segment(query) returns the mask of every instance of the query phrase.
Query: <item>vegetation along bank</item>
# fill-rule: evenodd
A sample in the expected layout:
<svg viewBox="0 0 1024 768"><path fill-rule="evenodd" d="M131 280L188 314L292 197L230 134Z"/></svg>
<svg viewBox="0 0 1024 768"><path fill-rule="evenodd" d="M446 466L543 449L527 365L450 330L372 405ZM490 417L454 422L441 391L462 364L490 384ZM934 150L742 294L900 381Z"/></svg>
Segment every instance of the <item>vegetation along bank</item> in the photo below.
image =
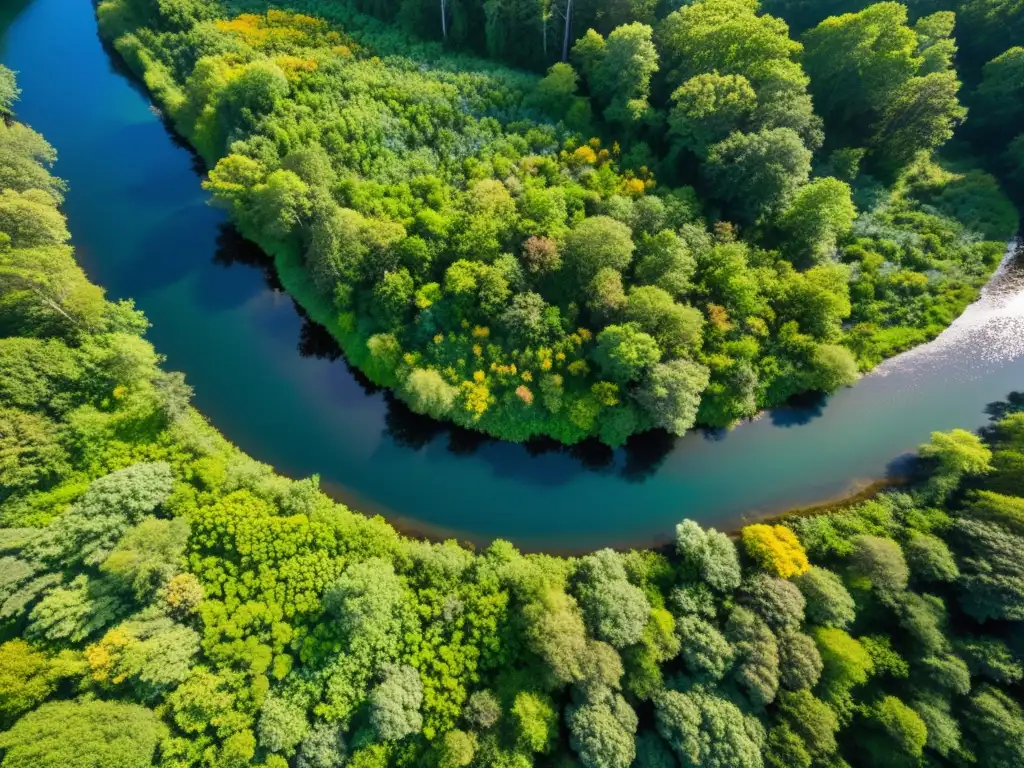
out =
<svg viewBox="0 0 1024 768"><path fill-rule="evenodd" d="M191 392L180 374L166 372L144 335L148 322L129 302L108 302L77 266L59 207L65 186L48 172L55 153L38 133L9 118L17 90L10 72L0 68L0 334L0 767L320 768L584 766L588 768L752 768L922 766L1013 768L1024 763L1024 718L1020 698L1024 667L1024 415L1011 400L985 434L937 433L920 451L927 478L915 486L824 515L744 528L738 541L683 520L669 552L602 550L578 559L521 554L504 541L478 552L401 537L381 519L359 516L320 493L316 479L289 481L232 447L188 405Z"/></svg>
<svg viewBox="0 0 1024 768"><path fill-rule="evenodd" d="M805 391L834 391L887 357L936 336L976 297L1017 227L1018 213L988 169L998 165L1005 185L1020 183L1021 55L993 31L992 50L958 57L953 11L880 3L824 20L794 38L785 22L746 0L703 0L670 12L633 7L631 20L607 27L620 11L602 7L597 31L578 26L564 59L558 45L548 46L543 77L458 52L454 47L507 59L493 34L524 41L532 10L485 2L486 24L469 23L468 4L440 5L451 25L448 49L402 33L402 24L430 29L412 3L359 6L320 2L291 2L289 12L239 0L110 0L99 5L101 29L211 169L207 187L244 233L273 255L287 290L338 338L350 363L419 412L512 441L547 435L569 444L593 436L615 447L636 432L658 427L680 435L695 424L725 427ZM966 93L954 62L972 79Z"/></svg>

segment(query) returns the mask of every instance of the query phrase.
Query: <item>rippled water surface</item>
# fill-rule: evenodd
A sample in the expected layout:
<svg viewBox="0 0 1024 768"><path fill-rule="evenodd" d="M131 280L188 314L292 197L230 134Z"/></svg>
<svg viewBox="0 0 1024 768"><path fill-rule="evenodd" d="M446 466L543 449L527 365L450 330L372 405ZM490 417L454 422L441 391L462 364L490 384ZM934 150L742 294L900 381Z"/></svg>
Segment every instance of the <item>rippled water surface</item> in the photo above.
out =
<svg viewBox="0 0 1024 768"><path fill-rule="evenodd" d="M259 255L231 232L220 213L209 207L190 153L175 143L138 89L116 69L100 44L89 0L25 0L0 7L0 60L20 72L20 116L46 135L61 155L56 171L71 183L65 207L81 263L116 298L133 296L154 324L149 336L174 369L183 370L196 390L196 405L231 439L250 454L294 476L318 473L327 488L359 509L381 512L415 529L481 541L501 536L528 548L576 550L609 544L647 544L666 538L679 518L688 517L720 527L835 497L884 477L892 462L938 430L982 425L987 405L1024 386L1024 274L1008 263L979 301L937 341L894 360L822 404L770 413L727 434L693 434L677 441L662 435L643 436L616 453L592 446L571 450L497 443L463 431L448 431L367 390L349 371L322 330L304 321L290 299L276 288Z"/></svg>

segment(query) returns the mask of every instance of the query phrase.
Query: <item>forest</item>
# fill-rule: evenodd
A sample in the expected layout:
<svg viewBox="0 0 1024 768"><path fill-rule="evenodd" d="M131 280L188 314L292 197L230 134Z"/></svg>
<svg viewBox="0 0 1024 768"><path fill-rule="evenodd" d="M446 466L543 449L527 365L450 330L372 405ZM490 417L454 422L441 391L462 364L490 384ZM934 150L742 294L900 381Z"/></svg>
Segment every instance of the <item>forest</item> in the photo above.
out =
<svg viewBox="0 0 1024 768"><path fill-rule="evenodd" d="M149 323L130 301L109 301L78 267L60 206L66 186L49 172L56 155L42 136L13 118L18 89L10 72L0 67L0 759L0 768L469 768L877 768L1017 768L1024 763L1024 564L1024 396L1010 395L982 432L934 433L918 452L917 482L826 514L750 525L733 537L683 519L664 550L604 550L573 558L523 553L499 540L482 551L401 536L382 519L363 517L321 493L317 477L291 481L233 447L190 406L191 390L180 373L167 372L145 334Z"/></svg>
<svg viewBox="0 0 1024 768"><path fill-rule="evenodd" d="M821 4L704 0L670 10L651 3L463 2L291 2L287 10L241 0L108 0L98 6L101 32L139 77L170 121L210 168L206 187L243 233L273 256L286 289L339 340L349 362L418 412L511 441L546 436L570 445L592 437L616 448L634 433L658 428L679 436L696 425L726 428L805 392L833 392L892 355L937 336L974 298L1005 252L1020 218L1011 200L1023 183L1024 51L1003 44L1021 15L1019 3L978 1L959 9L882 2L826 18L813 18ZM962 16L969 36L989 40L960 50ZM440 42L410 36L413 29L440 34Z"/></svg>

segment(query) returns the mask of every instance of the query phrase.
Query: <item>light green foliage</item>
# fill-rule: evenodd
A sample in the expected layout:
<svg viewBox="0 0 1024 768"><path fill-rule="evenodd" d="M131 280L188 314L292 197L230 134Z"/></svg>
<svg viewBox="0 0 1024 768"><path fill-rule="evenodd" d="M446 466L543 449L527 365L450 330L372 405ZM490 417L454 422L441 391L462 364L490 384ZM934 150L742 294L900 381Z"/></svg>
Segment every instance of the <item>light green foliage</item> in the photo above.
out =
<svg viewBox="0 0 1024 768"><path fill-rule="evenodd" d="M822 626L844 628L852 622L855 616L855 605L853 599L838 576L834 573L818 566L812 566L808 572L797 576L793 580L805 598L805 611L808 622Z"/></svg>
<svg viewBox="0 0 1024 768"><path fill-rule="evenodd" d="M51 483L67 472L67 452L61 444L55 425L45 417L6 408L0 408L0 498L4 498L18 491L30 490L37 486Z"/></svg>
<svg viewBox="0 0 1024 768"><path fill-rule="evenodd" d="M52 197L43 190L31 189L21 192L8 189L0 192L0 232L8 236L10 246L17 249L28 249L61 245L70 238L63 215L54 207Z"/></svg>
<svg viewBox="0 0 1024 768"><path fill-rule="evenodd" d="M322 722L317 722L311 726L299 746L296 761L297 768L332 768L344 762L346 750L341 731L338 726Z"/></svg>
<svg viewBox="0 0 1024 768"><path fill-rule="evenodd" d="M137 705L97 700L49 702L21 719L8 731L0 736L0 748L5 749L3 765L7 768L87 768L98 765L128 768L146 768L152 764L158 744L167 732L153 711Z"/></svg>
<svg viewBox="0 0 1024 768"><path fill-rule="evenodd" d="M709 383L709 371L704 365L686 360L677 359L654 365L644 380L636 395L638 400L650 413L655 425L665 429L673 434L681 436L694 425L700 403L700 393Z"/></svg>
<svg viewBox="0 0 1024 768"><path fill-rule="evenodd" d="M919 453L922 457L936 461L942 473L954 475L983 473L988 471L991 458L991 452L976 435L964 430L956 429L947 433L939 432L932 433L930 442L919 447Z"/></svg>
<svg viewBox="0 0 1024 768"><path fill-rule="evenodd" d="M914 533L903 549L913 578L926 582L953 582L960 575L952 552L941 538L930 534Z"/></svg>
<svg viewBox="0 0 1024 768"><path fill-rule="evenodd" d="M422 725L422 716L420 712L423 696L422 684L419 675L415 669L409 666L387 668L383 681L372 690L369 697L371 724L379 738L386 741L397 741L419 731Z"/></svg>
<svg viewBox="0 0 1024 768"><path fill-rule="evenodd" d="M9 117L13 114L13 106L19 97L20 91L17 85L15 73L6 67L0 64L0 116Z"/></svg>
<svg viewBox="0 0 1024 768"><path fill-rule="evenodd" d="M163 696L186 679L200 649L200 638L196 631L173 621L152 611L148 611L108 631L100 641L86 649L85 655L91 666L93 679L114 686L126 683L133 688L138 698L144 701L152 701Z"/></svg>
<svg viewBox="0 0 1024 768"><path fill-rule="evenodd" d="M650 612L650 605L642 590L628 582L620 556L612 550L605 549L587 557L581 563L577 575L578 582L577 594L588 628L593 636L610 644L616 648L623 648L639 641L647 623Z"/></svg>
<svg viewBox="0 0 1024 768"><path fill-rule="evenodd" d="M140 463L104 476L92 482L84 495L71 509L52 524L40 542L35 545L37 555L45 560L64 565L79 563L98 565L104 561L130 527L164 503L170 494L172 483L172 470L167 463Z"/></svg>
<svg viewBox="0 0 1024 768"><path fill-rule="evenodd" d="M816 758L825 758L835 753L838 747L836 737L840 724L835 712L824 702L814 696L810 691L804 689L795 691L784 691L780 694L779 707L779 714L782 721L802 741L804 750L810 755Z"/></svg>
<svg viewBox="0 0 1024 768"><path fill-rule="evenodd" d="M52 589L35 606L30 613L26 636L55 643L66 642L79 643L113 622L124 610L124 603L104 584L81 573L67 585Z"/></svg>
<svg viewBox="0 0 1024 768"><path fill-rule="evenodd" d="M432 369L423 369L417 368L412 371L406 380L405 385L409 405L414 411L426 414L436 418L444 418L451 410L455 402L458 392L455 387L447 383L439 373Z"/></svg>
<svg viewBox="0 0 1024 768"><path fill-rule="evenodd" d="M639 379L661 359L662 352L654 338L640 330L639 326L633 323L629 323L622 325L609 325L598 335L595 357L603 372L612 379L624 383Z"/></svg>
<svg viewBox="0 0 1024 768"><path fill-rule="evenodd" d="M968 708L968 716L965 721L967 740L982 763L997 768L1009 768L1024 759L1024 712L1019 703L1002 690L989 686L983 686L971 696Z"/></svg>
<svg viewBox="0 0 1024 768"><path fill-rule="evenodd" d="M759 768L763 765L760 753L759 736L736 706L725 699L697 691L686 694L667 690L655 700L655 713L658 733L673 749L681 764L688 768Z"/></svg>
<svg viewBox="0 0 1024 768"><path fill-rule="evenodd" d="M150 602L157 592L167 586L176 574L180 566L180 560L186 549L189 527L186 519L166 520L147 518L125 533L101 565L101 570L111 575L127 588L141 605Z"/></svg>
<svg viewBox="0 0 1024 768"><path fill-rule="evenodd" d="M492 692L486 691L477 691L470 695L465 708L464 715L467 721L476 729L485 730L493 726L501 716L501 709L500 704Z"/></svg>
<svg viewBox="0 0 1024 768"><path fill-rule="evenodd" d="M907 7L894 2L882 2L870 6L860 12L831 17L806 34L804 64L810 75L816 106L828 120L846 120L872 114L889 102L898 89L917 72L922 62L917 52L918 38L907 24Z"/></svg>
<svg viewBox="0 0 1024 768"><path fill-rule="evenodd" d="M638 286L630 290L624 313L625 318L653 337L660 347L670 357L687 356L699 347L703 322L703 318L698 310L692 307L674 302L670 293L657 286Z"/></svg>
<svg viewBox="0 0 1024 768"><path fill-rule="evenodd" d="M747 579L740 589L739 599L741 603L762 618L775 633L784 633L794 631L802 625L804 618L805 600L799 589L791 582L763 573L757 573Z"/></svg>
<svg viewBox="0 0 1024 768"><path fill-rule="evenodd" d="M54 655L38 649L18 638L0 645L0 727L9 727L20 716L35 708L54 692L63 679L77 677L84 673L84 664L75 652L64 651Z"/></svg>
<svg viewBox="0 0 1024 768"><path fill-rule="evenodd" d="M604 115L609 122L627 127L646 118L650 109L647 100L650 93L650 78L658 69L658 54L652 41L653 30L646 24L632 23L617 27L606 40L592 30L573 48L573 54L585 76L594 98L605 104Z"/></svg>
<svg viewBox="0 0 1024 768"><path fill-rule="evenodd" d="M821 694L829 701L839 700L848 695L853 687L865 683L873 669L873 663L865 648L855 639L840 628L819 628L814 630L813 636L818 646L824 666L820 686Z"/></svg>
<svg viewBox="0 0 1024 768"><path fill-rule="evenodd" d="M549 751L553 744L557 727L558 715L551 702L545 695L526 692L521 692L516 695L510 710L510 715L514 728L516 742L524 751L543 753Z"/></svg>
<svg viewBox="0 0 1024 768"><path fill-rule="evenodd" d="M636 756L635 737L638 719L631 707L621 696L611 695L600 701L590 701L568 708L565 719L570 732L570 744L585 768L629 768Z"/></svg>
<svg viewBox="0 0 1024 768"><path fill-rule="evenodd" d="M931 481L820 516L788 520L812 566L788 583L741 559L728 536L682 522L674 551L522 556L505 541L483 551L411 540L326 498L315 479L294 482L243 456L191 411L183 377L162 372L131 302L108 303L74 263L57 209L64 187L47 173L54 152L32 131L6 122L0 130L0 186L19 195L15 235L52 243L25 249L0 236L0 410L29 428L14 444L56 446L51 457L24 451L0 466L21 478L0 497L0 617L8 642L0 646L0 724L5 766L165 765L169 768L480 766L528 768L533 764L652 768L782 768L968 761L1006 768L1022 763L1019 624L1024 597L1020 416L1007 418L980 439L953 432L922 449ZM887 159L872 145L860 177L852 169L878 124L858 117L858 132L830 128L830 172L855 184L863 211L853 223L849 189L836 179L785 180L782 166L822 143L796 44L782 23L745 0L698 0L658 20L651 4L573 9L572 28L600 27L577 48L612 84L607 93L577 95L574 71L561 65L528 102L534 79L417 47L338 5L297 4L359 28L359 43L317 19L238 3L114 0L100 7L101 26L213 168L208 186L250 236L273 246L288 285L315 283L312 313L328 318L354 364L425 412L518 439L549 432L570 443L598 434L610 445L654 424L681 433L699 419L724 425L807 388L834 389L889 354L936 334L972 297L1005 248L975 235L1004 237L1016 219L991 176L920 157L898 172L893 188L868 187ZM891 95L916 133L892 144L897 155L950 117L951 61L950 15L915 8L914 72ZM710 164L699 144L754 144L783 130L785 152L747 157L787 196L744 213L747 196L703 207L693 187ZM541 24L522 37L523 61L540 64L545 34L561 31L562 10L489 3L483 10L450 6L449 46L458 47L478 27L496 51L525 18ZM649 353L619 378L601 334L622 328ZM572 130L592 121L608 145L532 121L548 109ZM439 9L405 2L399 24L435 24ZM915 91L938 77L945 83L934 100ZM589 98L613 121L593 120ZM653 714L658 733L636 731ZM653 61L648 22L658 23Z"/></svg>
<svg viewBox="0 0 1024 768"><path fill-rule="evenodd" d="M910 163L918 153L938 148L952 137L956 126L966 118L967 110L958 102L958 93L961 84L952 70L911 78L885 108L871 141L878 148L879 160L891 167L900 168Z"/></svg>
<svg viewBox="0 0 1024 768"><path fill-rule="evenodd" d="M697 679L719 680L724 677L733 660L734 652L728 640L710 623L696 616L684 616L679 620L677 628L682 644L682 658L689 673Z"/></svg>
<svg viewBox="0 0 1024 768"><path fill-rule="evenodd" d="M817 685L823 670L823 662L814 640L807 635L799 632L791 632L780 637L779 642L780 672L780 682L782 686L791 690L810 689Z"/></svg>
<svg viewBox="0 0 1024 768"><path fill-rule="evenodd" d="M680 434L696 422L725 427L808 390L832 391L855 380L858 370L933 336L965 306L993 267L990 244L904 212L932 202L909 197L904 175L961 120L950 13L920 14L912 29L897 4L844 17L827 29L813 31L806 52L784 21L746 0L702 0L674 9L645 0L553 3L359 0L350 8L308 0L279 13L244 2L202 4L108 0L101 14L106 35L213 169L206 186L248 235L273 252L284 284L339 341L350 363L424 414L516 442L543 435L571 444L592 436L615 448L636 432L658 427ZM871 172L884 171L897 206L870 195L890 229L866 225L864 241L906 244L915 301L902 296L904 272L859 268L803 275L788 268L825 263L857 233L848 182L862 157ZM828 78L862 70L848 80L871 98L873 113L829 125L835 178L810 179L810 156L826 139L808 89L842 100ZM967 179L964 184L939 183L940 212L989 233L1016 220L997 186ZM609 367L609 350L595 339L632 321L659 346L617 350L631 359ZM548 74L540 79L451 52L474 44L478 50ZM938 258L921 259L920 237L944 239ZM413 42L404 31L443 39L445 51ZM363 12L385 20L376 27Z"/></svg>
<svg viewBox="0 0 1024 768"><path fill-rule="evenodd" d="M742 130L757 106L757 97L747 78L741 75L723 75L716 73L706 73L692 77L677 88L672 94L673 108L669 115L669 125L671 136L682 146L701 156L706 155L708 147L724 139L735 130Z"/></svg>
<svg viewBox="0 0 1024 768"><path fill-rule="evenodd" d="M304 711L294 703L277 695L269 695L264 699L260 713L257 730L257 737L260 745L268 751L281 753L287 756L292 755L308 734L310 726Z"/></svg>
<svg viewBox="0 0 1024 768"><path fill-rule="evenodd" d="M712 588L720 592L730 592L740 585L741 573L735 545L727 536L713 529L703 530L693 521L685 520L676 527L676 550L685 567L697 578L704 581Z"/></svg>
<svg viewBox="0 0 1024 768"><path fill-rule="evenodd" d="M864 535L856 537L853 541L854 549L851 556L851 568L857 579L862 580L864 584L884 595L892 595L906 589L909 577L909 570L901 549L898 543L888 538Z"/></svg>
<svg viewBox="0 0 1024 768"><path fill-rule="evenodd" d="M446 733L439 750L438 764L439 768L464 768L472 763L476 747L476 739L473 734L457 730Z"/></svg>
<svg viewBox="0 0 1024 768"><path fill-rule="evenodd" d="M839 241L851 231L856 215L849 185L837 179L826 177L812 181L798 190L789 205L780 217L780 225L786 233L793 248L792 261L819 263L833 256Z"/></svg>
<svg viewBox="0 0 1024 768"><path fill-rule="evenodd" d="M594 276L604 267L609 267L622 272L630 263L635 247L632 241L629 227L607 216L595 216L584 219L569 232L566 239L565 258L569 266L583 278Z"/></svg>
<svg viewBox="0 0 1024 768"><path fill-rule="evenodd" d="M779 688L780 666L779 641L763 619L744 607L738 606L731 613L725 627L725 636L732 646L735 653L735 661L732 671L733 678L755 709L761 710L774 700Z"/></svg>
<svg viewBox="0 0 1024 768"><path fill-rule="evenodd" d="M874 754L879 765L898 764L900 758L909 758L913 760L920 758L927 739L927 729L925 723L916 712L894 696L887 696L874 706L869 717L885 735L886 739L883 746ZM887 754L886 749L895 749L898 755Z"/></svg>

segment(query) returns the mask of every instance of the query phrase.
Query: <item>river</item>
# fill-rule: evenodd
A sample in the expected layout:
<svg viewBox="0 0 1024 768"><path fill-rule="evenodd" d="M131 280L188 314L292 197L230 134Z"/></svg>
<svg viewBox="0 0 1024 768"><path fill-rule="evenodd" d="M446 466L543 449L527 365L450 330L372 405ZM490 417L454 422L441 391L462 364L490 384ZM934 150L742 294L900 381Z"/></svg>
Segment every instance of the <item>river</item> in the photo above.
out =
<svg viewBox="0 0 1024 768"><path fill-rule="evenodd" d="M616 453L595 446L566 450L550 445L520 446L447 429L412 414L381 392L369 392L350 371L322 330L305 321L289 297L278 289L262 258L227 227L223 214L208 205L194 157L167 130L138 87L116 65L100 43L90 0L21 0L0 9L0 61L20 73L19 117L47 136L60 155L55 171L70 183L65 208L81 265L114 298L133 297L154 325L148 335L172 369L184 371L196 392L195 405L230 439L254 457L293 477L319 473L325 488L355 508L383 514L404 529L480 542L502 536L529 550L576 551L606 545L648 545L666 540L682 517L725 529L790 508L837 498L887 476L895 462L936 430L978 427L986 421L985 406L1024 384L1024 277L1012 267L1002 269L983 295L940 339L889 362L824 403L776 411L727 433L641 436Z"/></svg>

